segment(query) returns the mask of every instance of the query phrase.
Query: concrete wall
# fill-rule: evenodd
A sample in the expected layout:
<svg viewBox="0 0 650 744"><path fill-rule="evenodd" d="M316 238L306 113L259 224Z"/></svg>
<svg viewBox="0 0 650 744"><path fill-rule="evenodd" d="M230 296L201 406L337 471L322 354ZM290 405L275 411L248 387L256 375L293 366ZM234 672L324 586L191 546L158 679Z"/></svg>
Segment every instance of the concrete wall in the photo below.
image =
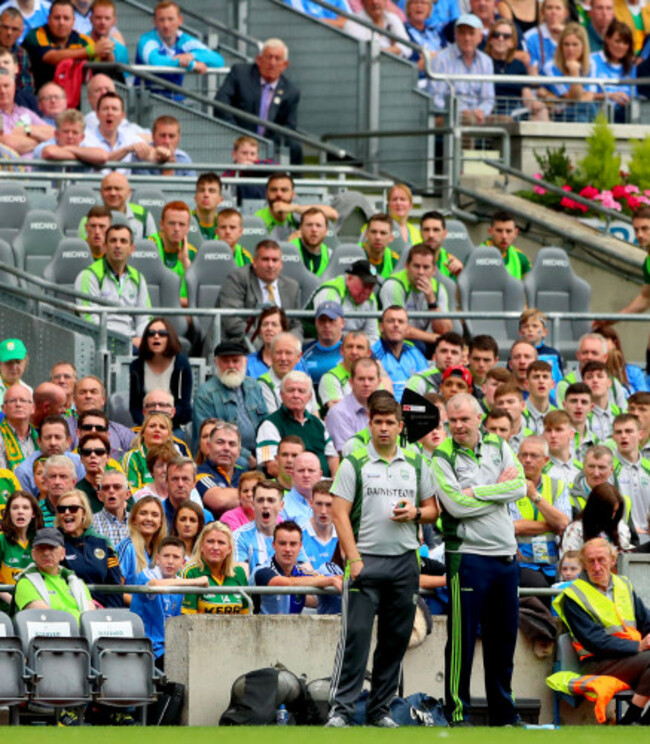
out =
<svg viewBox="0 0 650 744"><path fill-rule="evenodd" d="M167 625L166 672L170 679L183 683L188 688L184 721L191 726L211 726L216 724L229 703L231 686L237 677L252 670L281 663L297 675L305 675L309 681L331 675L340 626L340 618L314 615L298 616L264 616L238 617L195 615L172 618ZM407 652L404 665L405 694L422 691L436 697L443 697L444 671L444 648L446 640L445 618L436 616L432 633L421 646ZM520 634L516 653L513 689L517 698L539 698L543 703L539 722L546 723L552 721L552 696L544 681L551 672L552 663L549 659L541 660L534 655L530 643ZM484 698L482 655L478 646L472 682L472 694Z"/></svg>

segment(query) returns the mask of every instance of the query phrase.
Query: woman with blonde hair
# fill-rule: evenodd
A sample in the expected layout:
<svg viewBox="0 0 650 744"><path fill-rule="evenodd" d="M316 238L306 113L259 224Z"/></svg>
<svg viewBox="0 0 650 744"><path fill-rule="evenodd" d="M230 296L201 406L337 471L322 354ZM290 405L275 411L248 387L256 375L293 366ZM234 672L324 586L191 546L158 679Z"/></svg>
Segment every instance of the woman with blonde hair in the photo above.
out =
<svg viewBox="0 0 650 744"><path fill-rule="evenodd" d="M186 614L206 613L211 614L249 614L251 609L247 598L241 594L215 594L213 587L247 586L248 582L245 570L241 565L234 565L234 543L232 533L229 527L221 522L217 521L205 526L196 543L191 561L185 568L182 574L182 578L191 579L207 576L211 590L207 594L198 595L194 594L184 596L182 612Z"/></svg>
<svg viewBox="0 0 650 744"><path fill-rule="evenodd" d="M549 77L595 77L595 65L590 56L590 48L585 28L573 22L566 25L561 33L553 60L549 60L544 67L543 74ZM561 99L572 106L555 105L556 118L566 121L591 122L595 117L598 110L597 105L593 103L597 90L596 85L576 83L549 83L538 90L538 97Z"/></svg>
<svg viewBox="0 0 650 744"><path fill-rule="evenodd" d="M58 501L56 508L55 525L64 536L65 557L61 564L72 571L87 584L122 585L122 576L116 551L108 539L92 530L92 509L86 494L79 489L73 489L63 494ZM124 607L123 595L110 593L90 592L94 601L104 607Z"/></svg>
<svg viewBox="0 0 650 744"><path fill-rule="evenodd" d="M126 453L122 462L122 466L133 492L140 490L144 485L153 481L153 477L147 466L147 454L150 447L162 444L168 441L173 441L173 434L171 420L164 413L150 413L145 418L141 429L134 442L133 448Z"/></svg>
<svg viewBox="0 0 650 744"><path fill-rule="evenodd" d="M117 547L117 552L121 569L126 584L135 584L137 576L143 569L154 567L161 540L168 534L162 504L157 497L148 494L135 503L129 515L129 537L121 541Z"/></svg>

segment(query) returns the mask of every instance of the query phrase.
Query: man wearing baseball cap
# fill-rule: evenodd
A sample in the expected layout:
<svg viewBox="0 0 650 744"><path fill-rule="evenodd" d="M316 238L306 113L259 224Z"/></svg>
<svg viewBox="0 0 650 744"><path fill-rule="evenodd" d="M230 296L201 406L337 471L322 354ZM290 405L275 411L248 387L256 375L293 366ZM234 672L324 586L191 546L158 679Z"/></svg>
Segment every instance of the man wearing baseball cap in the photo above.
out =
<svg viewBox="0 0 650 744"><path fill-rule="evenodd" d="M473 393L473 383L471 374L467 368L461 365L454 365L447 368L443 373L440 388L440 394L444 397L445 401L449 401L453 396L459 393Z"/></svg>
<svg viewBox="0 0 650 744"><path fill-rule="evenodd" d="M454 25L455 42L438 53L431 62L431 71L435 73L471 75L494 75L493 63L490 57L478 49L483 39L483 24L479 17L471 13L466 13L459 16ZM461 122L466 125L483 124L494 109L495 96L494 83L477 81L458 81L453 83L461 114ZM449 91L447 83L443 81L429 81L429 92L434 98L435 108L447 109L449 105L448 97Z"/></svg>
<svg viewBox="0 0 650 744"><path fill-rule="evenodd" d="M351 317L350 313L361 311L378 312L378 306L374 290L378 280L377 272L368 260L358 260L346 269L345 275L324 282L316 292L307 308L317 308L324 302L332 302L339 303L344 310L344 331L364 331L371 345L380 337L376 318L359 318Z"/></svg>
<svg viewBox="0 0 650 744"><path fill-rule="evenodd" d="M25 371L27 365L28 357L26 348L22 340L13 338L3 340L0 344L0 405L2 404L5 392L10 386L22 381L21 378ZM33 392L30 387L22 383L26 387Z"/></svg>
<svg viewBox="0 0 650 744"><path fill-rule="evenodd" d="M248 351L245 346L237 341L223 341L214 349L215 375L199 387L193 402L194 450L197 446L201 424L205 419L213 417L237 424L241 437L241 453L243 457L248 458L250 467L254 467L255 431L268 412L261 388L256 380L246 376L246 365Z"/></svg>
<svg viewBox="0 0 650 744"><path fill-rule="evenodd" d="M308 347L303 354L302 360L306 371L311 377L315 387L318 385L322 376L337 365L342 359L341 352L343 329L345 321L342 305L338 302L332 301L325 301L317 307L315 315L315 324L317 336L317 340Z"/></svg>
<svg viewBox="0 0 650 744"><path fill-rule="evenodd" d="M72 571L60 565L66 554L62 532L55 528L49 527L37 531L32 544L32 556L34 563L21 573L15 589L15 602L18 610L29 609L53 609L67 611L79 620L81 613L94 608L90 594L84 582Z"/></svg>

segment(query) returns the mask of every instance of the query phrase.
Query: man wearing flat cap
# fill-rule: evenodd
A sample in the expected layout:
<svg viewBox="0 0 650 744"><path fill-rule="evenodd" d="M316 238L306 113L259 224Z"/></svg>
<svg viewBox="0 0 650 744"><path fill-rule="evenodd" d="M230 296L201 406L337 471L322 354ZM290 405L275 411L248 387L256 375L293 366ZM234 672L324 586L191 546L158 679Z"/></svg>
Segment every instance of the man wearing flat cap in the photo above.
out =
<svg viewBox="0 0 650 744"><path fill-rule="evenodd" d="M471 13L466 13L459 16L454 25L455 42L438 53L431 62L432 73L472 75L494 75L492 59L478 48L483 39L483 24L479 17ZM468 125L483 124L493 111L495 100L494 83L478 81L457 81L453 83L461 114L461 123ZM434 98L435 108L447 109L449 105L448 95L449 90L446 82L429 81L429 92Z"/></svg>
<svg viewBox="0 0 650 744"><path fill-rule="evenodd" d="M29 609L51 609L67 611L79 620L81 613L94 608L90 594L84 582L72 571L60 565L66 554L62 532L55 528L48 527L37 530L32 545L32 558L34 562L20 574L15 591L15 602L18 610Z"/></svg>
<svg viewBox="0 0 650 744"><path fill-rule="evenodd" d="M349 312L364 311L378 312L378 305L374 290L378 280L376 271L369 261L364 259L355 262L347 268L344 276L339 276L322 284L315 294L309 305L317 310L323 302L334 302L342 305L345 321L343 331L364 331L371 345L380 337L376 318L351 318Z"/></svg>
<svg viewBox="0 0 650 744"><path fill-rule="evenodd" d="M261 388L256 380L246 376L247 349L242 343L235 341L224 341L216 346L214 353L216 371L214 376L198 388L193 405L194 448L196 450L201 423L206 419L213 417L237 424L241 437L241 455L249 460L250 467L255 467L255 431L268 412Z"/></svg>

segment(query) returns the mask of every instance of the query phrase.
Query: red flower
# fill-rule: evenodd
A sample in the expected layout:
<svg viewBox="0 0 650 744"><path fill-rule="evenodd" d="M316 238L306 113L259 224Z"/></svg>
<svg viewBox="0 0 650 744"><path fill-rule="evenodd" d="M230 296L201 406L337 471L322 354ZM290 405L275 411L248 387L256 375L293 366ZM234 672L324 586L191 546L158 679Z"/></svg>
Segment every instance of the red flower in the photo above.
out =
<svg viewBox="0 0 650 744"><path fill-rule="evenodd" d="M579 195L585 198L589 199L593 199L599 195L599 190L592 186L585 186L579 193Z"/></svg>
<svg viewBox="0 0 650 744"><path fill-rule="evenodd" d="M627 197L628 193L625 186L618 185L613 187L612 192L614 199L619 200L623 198Z"/></svg>
<svg viewBox="0 0 650 744"><path fill-rule="evenodd" d="M627 203L628 207L632 210L636 210L641 204L642 203L639 199L639 198L633 196L629 196L627 199Z"/></svg>

